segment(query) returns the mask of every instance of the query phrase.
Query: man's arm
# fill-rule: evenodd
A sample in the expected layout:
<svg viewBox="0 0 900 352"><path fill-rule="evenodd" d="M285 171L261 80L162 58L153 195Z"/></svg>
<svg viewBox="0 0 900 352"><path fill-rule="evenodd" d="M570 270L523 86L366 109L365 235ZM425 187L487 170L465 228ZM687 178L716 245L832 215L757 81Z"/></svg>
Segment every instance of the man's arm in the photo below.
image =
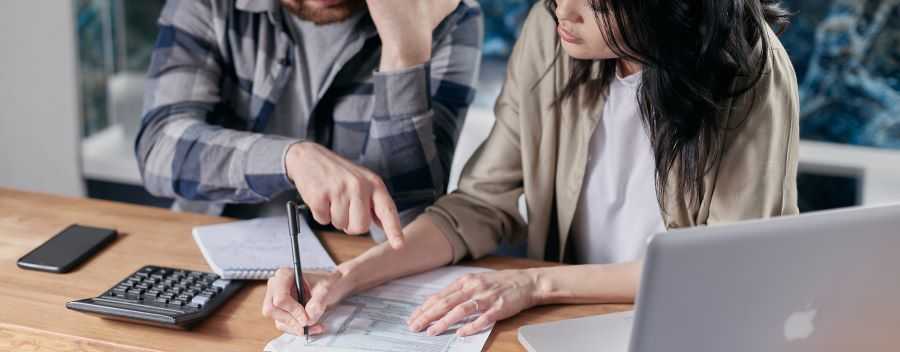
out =
<svg viewBox="0 0 900 352"><path fill-rule="evenodd" d="M459 0L419 1L415 0L369 1L369 10L382 42L381 68L374 77L372 118L365 153L380 159L366 166L375 171L357 169L342 173L324 172L330 169L353 169L348 162L320 147L306 143L293 146L288 152L287 165L288 173L319 223L331 223L337 228L352 234L367 232L373 223L384 229L386 237L396 246L402 245L402 235L396 207L387 194L387 187L395 192L431 190L436 195L444 192L458 132L474 93L473 87L479 66L482 25L480 9L475 5L459 5ZM423 203L434 200L402 201L398 206L413 213ZM440 25L440 31L449 33L436 43L432 43L432 32ZM329 167L308 168L311 162L299 162L304 154L318 166L331 159ZM410 8L410 11L396 11L397 8Z"/></svg>
<svg viewBox="0 0 900 352"><path fill-rule="evenodd" d="M135 146L138 162L145 186L154 195L196 200L236 202L262 202L279 193L293 187L285 174L283 158L288 148L295 140L221 127L206 122L221 101L220 90L223 60L218 53L213 23L216 13L221 11L214 2L173 0L167 2L159 21L160 31L150 64L142 127Z"/></svg>
<svg viewBox="0 0 900 352"><path fill-rule="evenodd" d="M480 61L483 26L481 11L476 4L461 3L457 0L443 0L431 2L385 1L369 1L369 8L382 40L382 48L380 70L374 76L374 100L373 120L370 131L374 144L369 147L380 148L384 157L379 170L392 191L411 191L429 189L444 193L458 134L464 121L467 109L473 100ZM432 43L432 31L439 26L438 30L450 33ZM409 11L396 11L398 5L417 8ZM406 26L416 26L422 30L408 30Z"/></svg>

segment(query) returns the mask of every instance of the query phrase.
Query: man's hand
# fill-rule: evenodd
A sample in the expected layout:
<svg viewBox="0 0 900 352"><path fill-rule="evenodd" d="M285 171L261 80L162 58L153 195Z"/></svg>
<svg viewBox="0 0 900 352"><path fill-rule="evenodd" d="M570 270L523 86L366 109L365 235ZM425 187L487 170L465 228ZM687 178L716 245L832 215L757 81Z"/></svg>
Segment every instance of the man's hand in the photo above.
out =
<svg viewBox="0 0 900 352"><path fill-rule="evenodd" d="M288 176L295 184L299 193L310 209L316 221L322 224L330 224L349 234L359 234L366 233L372 223L382 227L393 248L398 249L403 246L403 234L396 205L381 178L372 172L343 158L324 147L314 143L303 142L291 146L286 157L286 165Z"/></svg>
<svg viewBox="0 0 900 352"><path fill-rule="evenodd" d="M303 327L308 326L310 335L324 333L324 327L319 321L325 311L351 293L353 289L352 284L338 271L327 273L306 273L304 277L308 277L312 280L304 280L304 290L311 293L305 307L298 302L293 270L289 268L281 268L268 280L266 293L261 313L266 317L274 320L276 328L283 332L299 336L303 335Z"/></svg>
<svg viewBox="0 0 900 352"><path fill-rule="evenodd" d="M459 5L460 0L367 0L368 7L382 42L381 71L397 70L425 63L431 58L432 38L432 32L442 20Z"/></svg>

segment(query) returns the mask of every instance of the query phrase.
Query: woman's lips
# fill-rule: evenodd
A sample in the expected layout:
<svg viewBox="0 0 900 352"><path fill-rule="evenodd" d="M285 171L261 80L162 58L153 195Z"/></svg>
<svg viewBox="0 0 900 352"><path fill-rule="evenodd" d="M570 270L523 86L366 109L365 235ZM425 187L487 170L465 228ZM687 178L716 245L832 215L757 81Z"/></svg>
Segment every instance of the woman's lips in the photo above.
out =
<svg viewBox="0 0 900 352"><path fill-rule="evenodd" d="M569 43L575 44L579 44L583 41L581 39L575 36L568 31L563 27L561 26L562 25L558 26L558 33L561 39Z"/></svg>

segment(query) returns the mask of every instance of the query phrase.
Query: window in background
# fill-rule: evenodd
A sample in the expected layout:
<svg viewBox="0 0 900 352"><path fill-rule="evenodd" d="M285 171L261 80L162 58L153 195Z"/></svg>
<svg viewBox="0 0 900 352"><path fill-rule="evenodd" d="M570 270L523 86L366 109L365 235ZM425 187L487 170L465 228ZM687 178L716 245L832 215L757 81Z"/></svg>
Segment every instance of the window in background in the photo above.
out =
<svg viewBox="0 0 900 352"><path fill-rule="evenodd" d="M788 0L787 5L796 13L791 28L781 37L794 63L799 78L801 98L801 134L804 139L887 148L900 148L900 0L832 0L824 3L820 0Z"/></svg>
<svg viewBox="0 0 900 352"><path fill-rule="evenodd" d="M803 210L825 209L862 203L875 203L899 201L896 189L900 188L899 151L890 152L900 147L900 0L786 0L786 5L795 15L789 28L781 37L797 72L800 89L800 133L803 140L826 143L807 143L801 146L801 162L813 160L816 168L852 169L857 176L849 177L841 172L801 174L798 180L800 203Z"/></svg>
<svg viewBox="0 0 900 352"><path fill-rule="evenodd" d="M74 0L80 78L82 131L82 172L86 181L88 197L167 207L171 200L152 197L143 188L133 152L134 141L140 124L145 74L157 34L157 20L164 4L162 0L127 1L123 0Z"/></svg>
<svg viewBox="0 0 900 352"><path fill-rule="evenodd" d="M798 176L798 205L801 212L833 209L853 206L859 204L862 186L860 177L827 175L805 172L801 172Z"/></svg>
<svg viewBox="0 0 900 352"><path fill-rule="evenodd" d="M157 32L156 22L165 1L158 0L126 1L122 0L74 0L77 36L81 92L82 101L83 135L87 137L104 129L117 122L135 124L140 116L115 116L117 111L134 111L134 98L127 102L120 102L114 98L128 99L128 94L123 95L115 89L123 90L134 89L128 84L136 86L142 85L141 77L149 64L150 55ZM121 107L117 110L111 107L116 104L128 104L133 106ZM116 80L122 81L122 77L131 77L129 81L116 84Z"/></svg>
<svg viewBox="0 0 900 352"><path fill-rule="evenodd" d="M485 22L485 27L484 56L488 58L498 58L507 59L515 42L518 37L522 25L535 0L482 0L480 3L484 14Z"/></svg>
<svg viewBox="0 0 900 352"><path fill-rule="evenodd" d="M492 108L501 89L505 76L508 58L517 39L523 23L529 11L536 0L481 0L480 4L484 15L485 27L485 35L483 47L483 59L477 95L474 103L476 107Z"/></svg>

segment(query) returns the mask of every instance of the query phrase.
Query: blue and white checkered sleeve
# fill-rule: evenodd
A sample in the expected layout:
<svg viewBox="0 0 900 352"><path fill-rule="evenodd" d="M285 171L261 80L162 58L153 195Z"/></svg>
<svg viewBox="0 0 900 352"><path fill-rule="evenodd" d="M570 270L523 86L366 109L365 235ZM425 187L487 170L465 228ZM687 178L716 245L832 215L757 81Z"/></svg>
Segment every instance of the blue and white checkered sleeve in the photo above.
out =
<svg viewBox="0 0 900 352"><path fill-rule="evenodd" d="M141 130L135 143L136 155L145 186L154 195L192 200L223 202L261 202L293 187L283 170L283 158L287 149L295 140L231 129L205 122L220 102L219 88L221 58L215 46L216 41L212 25L218 10L208 1L186 1L170 0L166 4L159 22L160 32L151 60L144 102L145 106Z"/></svg>
<svg viewBox="0 0 900 352"><path fill-rule="evenodd" d="M441 194L445 191L456 142L468 109L474 98L476 81L481 58L481 44L483 33L483 21L481 11L476 2L464 1L448 18L443 25L450 26L450 34L433 44L432 58L428 63L403 70L376 73L374 77L374 107L369 146L380 149L382 159L379 174L386 175L385 182L393 193L408 191L432 190ZM424 204L397 204L402 209Z"/></svg>

